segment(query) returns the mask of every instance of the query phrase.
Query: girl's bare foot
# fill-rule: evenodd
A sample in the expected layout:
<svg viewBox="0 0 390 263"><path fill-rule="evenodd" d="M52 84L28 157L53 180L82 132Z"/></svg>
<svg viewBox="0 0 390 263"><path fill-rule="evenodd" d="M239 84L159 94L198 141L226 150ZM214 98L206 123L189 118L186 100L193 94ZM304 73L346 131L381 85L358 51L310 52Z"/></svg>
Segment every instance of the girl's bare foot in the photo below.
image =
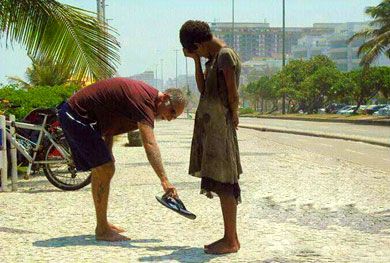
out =
<svg viewBox="0 0 390 263"><path fill-rule="evenodd" d="M210 247L211 246L213 246L220 242L224 240L226 238L221 238L221 239L214 242L210 244L206 245L204 245L204 249L206 249ZM240 243L236 234L236 240L238 247L239 250L240 248Z"/></svg>
<svg viewBox="0 0 390 263"><path fill-rule="evenodd" d="M204 249L210 248L209 247L214 245L222 241L224 239L222 238L210 244L206 245L204 245Z"/></svg>
<svg viewBox="0 0 390 263"><path fill-rule="evenodd" d="M108 227L109 226L111 230L116 231L114 232L119 233L126 232L126 230L120 227L114 225L110 223L108 223Z"/></svg>
<svg viewBox="0 0 390 263"><path fill-rule="evenodd" d="M207 246L208 247L204 249L205 253L210 254L219 254L236 253L239 249L239 243L236 241L231 242L224 238L222 239Z"/></svg>
<svg viewBox="0 0 390 263"><path fill-rule="evenodd" d="M95 232L97 241L111 241L109 242L124 241L129 240L131 239L118 233L110 228L110 229L104 231L100 231L96 230Z"/></svg>

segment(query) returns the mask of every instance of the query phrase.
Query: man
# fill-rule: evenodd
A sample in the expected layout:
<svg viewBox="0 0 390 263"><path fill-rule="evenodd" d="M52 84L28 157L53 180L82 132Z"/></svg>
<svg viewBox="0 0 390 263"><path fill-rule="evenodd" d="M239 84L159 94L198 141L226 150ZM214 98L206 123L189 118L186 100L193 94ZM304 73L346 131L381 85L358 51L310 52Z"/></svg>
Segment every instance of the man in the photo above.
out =
<svg viewBox="0 0 390 263"><path fill-rule="evenodd" d="M70 146L75 164L78 170L84 171L91 170L92 193L96 212L97 224L95 231L97 240L112 241L128 240L128 238L120 234L124 230L109 223L107 219L107 209L110 183L115 171L114 158L112 154L113 136L133 130L139 129L148 160L159 178L164 191L173 196L177 195L175 187L170 183L164 170L159 149L153 131L155 118L170 121L177 118L182 113L187 102L180 90L176 89L169 89L162 93L143 82L124 78L113 78L106 80L100 81L86 87L76 93L65 103L60 108L59 117L63 131Z"/></svg>

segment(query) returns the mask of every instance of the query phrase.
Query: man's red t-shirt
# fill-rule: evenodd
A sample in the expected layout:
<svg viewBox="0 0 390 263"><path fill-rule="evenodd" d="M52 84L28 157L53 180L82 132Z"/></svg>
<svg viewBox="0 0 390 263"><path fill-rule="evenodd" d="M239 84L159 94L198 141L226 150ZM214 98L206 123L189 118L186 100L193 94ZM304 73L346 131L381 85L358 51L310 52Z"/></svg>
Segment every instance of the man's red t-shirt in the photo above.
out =
<svg viewBox="0 0 390 263"><path fill-rule="evenodd" d="M72 96L68 101L71 108L79 115L92 121L96 121L103 136L111 136L138 129L137 122L145 123L153 128L156 109L156 101L158 97L158 90L147 84L141 81L133 80L125 78L113 78L97 82L82 89Z"/></svg>

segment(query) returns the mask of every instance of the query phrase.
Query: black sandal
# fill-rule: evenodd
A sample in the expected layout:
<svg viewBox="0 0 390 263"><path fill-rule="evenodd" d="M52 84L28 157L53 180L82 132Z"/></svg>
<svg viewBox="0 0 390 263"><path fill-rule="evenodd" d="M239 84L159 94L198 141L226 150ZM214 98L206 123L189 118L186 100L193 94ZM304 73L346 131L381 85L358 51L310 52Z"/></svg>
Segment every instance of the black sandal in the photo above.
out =
<svg viewBox="0 0 390 263"><path fill-rule="evenodd" d="M174 211L187 218L194 220L196 217L196 215L187 210L182 201L177 197L176 198L169 196L166 194L165 193L162 197L156 196L157 201L166 207Z"/></svg>

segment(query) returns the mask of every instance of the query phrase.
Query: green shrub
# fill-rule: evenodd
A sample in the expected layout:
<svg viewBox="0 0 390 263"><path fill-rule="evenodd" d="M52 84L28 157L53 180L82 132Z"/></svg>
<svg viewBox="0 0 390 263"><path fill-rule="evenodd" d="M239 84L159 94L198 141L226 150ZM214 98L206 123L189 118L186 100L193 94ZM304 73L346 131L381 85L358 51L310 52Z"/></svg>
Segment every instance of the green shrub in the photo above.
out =
<svg viewBox="0 0 390 263"><path fill-rule="evenodd" d="M31 88L27 90L23 89L16 85L8 85L6 86L0 87L0 112L5 112L5 114L14 114L17 120L22 119L27 113L36 108L49 108L54 107L71 96L75 92L80 88L75 85L66 85L47 87L49 86L39 86Z"/></svg>
<svg viewBox="0 0 390 263"><path fill-rule="evenodd" d="M251 108L241 108L240 107L239 112L240 115L245 114L252 114L256 111Z"/></svg>

